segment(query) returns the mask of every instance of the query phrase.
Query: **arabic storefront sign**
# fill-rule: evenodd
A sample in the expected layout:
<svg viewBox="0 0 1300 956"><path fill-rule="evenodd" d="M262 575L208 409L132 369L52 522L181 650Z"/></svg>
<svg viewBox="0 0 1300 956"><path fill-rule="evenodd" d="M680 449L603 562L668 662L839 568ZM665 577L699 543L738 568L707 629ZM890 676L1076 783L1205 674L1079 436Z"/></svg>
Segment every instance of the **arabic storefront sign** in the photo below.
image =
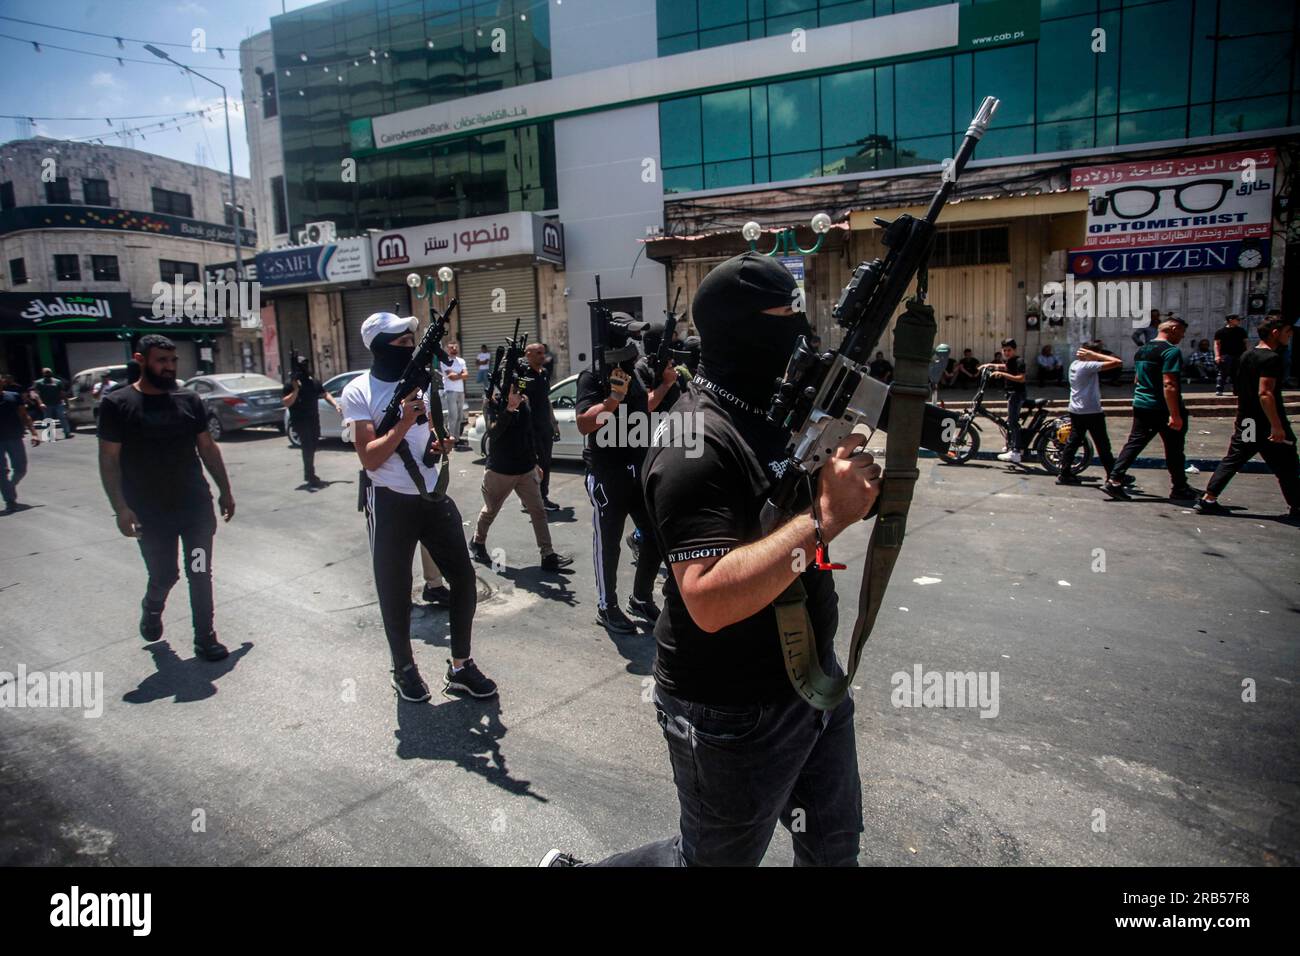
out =
<svg viewBox="0 0 1300 956"><path fill-rule="evenodd" d="M135 314L129 295L124 293L71 294L67 293L36 293L30 294L0 293L0 330L32 332L39 331L73 331L88 329L124 327L130 323Z"/></svg>
<svg viewBox="0 0 1300 956"><path fill-rule="evenodd" d="M165 316L154 316L149 308L134 306L127 293L66 293L48 292L24 294L0 293L0 332L70 332L115 329L135 329L167 332L185 330L221 333L226 325L224 318L206 314Z"/></svg>
<svg viewBox="0 0 1300 956"><path fill-rule="evenodd" d="M1209 243L1191 243L1174 246L1084 250L1072 251L1069 255L1069 272L1078 277L1095 278L1150 274L1246 270L1268 267L1270 247L1269 240L1246 239L1237 241Z"/></svg>
<svg viewBox="0 0 1300 956"><path fill-rule="evenodd" d="M373 279L369 240L365 238L350 238L326 245L285 249L262 253L256 257L257 277L263 287L279 287Z"/></svg>
<svg viewBox="0 0 1300 956"><path fill-rule="evenodd" d="M375 270L434 266L486 258L516 255L529 255L563 264L563 231L561 225L526 212L517 212L435 224L375 234L371 239Z"/></svg>
<svg viewBox="0 0 1300 956"><path fill-rule="evenodd" d="M230 226L167 215L139 211L67 205L20 207L0 212L0 234L23 230L48 229L98 229L139 232L229 244L234 244L234 229ZM241 244L250 249L255 248L258 239L254 230L240 229Z"/></svg>
<svg viewBox="0 0 1300 956"><path fill-rule="evenodd" d="M1087 220L1087 248L1096 249L1220 242L1253 238L1264 239L1270 236L1276 153L1272 148L1178 159L1165 159L1073 169L1072 188L1089 190L1089 210Z"/></svg>

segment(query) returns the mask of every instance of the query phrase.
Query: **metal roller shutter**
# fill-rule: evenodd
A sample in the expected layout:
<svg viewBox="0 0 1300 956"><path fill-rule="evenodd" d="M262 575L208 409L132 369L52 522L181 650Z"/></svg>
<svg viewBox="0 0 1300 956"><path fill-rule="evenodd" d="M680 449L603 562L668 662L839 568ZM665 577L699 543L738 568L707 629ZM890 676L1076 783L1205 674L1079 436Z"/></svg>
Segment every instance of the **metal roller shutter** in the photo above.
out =
<svg viewBox="0 0 1300 956"><path fill-rule="evenodd" d="M471 363L481 344L487 344L490 353L514 332L516 318L520 320L520 334L527 336L528 341L537 340L539 327L534 270L531 266L526 268L463 273L457 274L458 317L455 327L462 354ZM483 391L472 377L466 382L467 396L479 397ZM504 292L505 312L492 311L493 302L502 298L495 290Z"/></svg>
<svg viewBox="0 0 1300 956"><path fill-rule="evenodd" d="M310 333L306 297L293 296L275 299L278 349L280 353L280 367L284 370L289 369L291 346L301 351L310 351Z"/></svg>
<svg viewBox="0 0 1300 956"><path fill-rule="evenodd" d="M411 315L409 288L404 284L376 285L366 288L344 291L342 295L348 370L364 370L371 366L371 356L361 337L361 327L367 317L376 312L397 310L402 315Z"/></svg>

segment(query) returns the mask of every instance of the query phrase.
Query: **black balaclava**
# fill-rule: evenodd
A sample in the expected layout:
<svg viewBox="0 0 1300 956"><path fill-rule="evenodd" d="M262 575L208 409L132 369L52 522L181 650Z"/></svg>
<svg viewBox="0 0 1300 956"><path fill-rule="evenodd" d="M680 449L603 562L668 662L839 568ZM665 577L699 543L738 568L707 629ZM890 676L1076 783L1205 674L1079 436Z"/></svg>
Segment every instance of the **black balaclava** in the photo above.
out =
<svg viewBox="0 0 1300 956"><path fill-rule="evenodd" d="M799 335L812 333L804 313L787 316L764 314L763 309L794 305L797 283L789 271L772 257L751 251L732 258L715 267L700 284L692 304L693 321L700 334L699 375L742 400L754 413L765 414L776 388L776 382L784 372Z"/></svg>
<svg viewBox="0 0 1300 956"><path fill-rule="evenodd" d="M398 347L390 344L404 335L410 334L408 330L396 333L380 333L375 336L369 347L373 357L371 373L377 379L387 382L398 382L415 352L415 346Z"/></svg>

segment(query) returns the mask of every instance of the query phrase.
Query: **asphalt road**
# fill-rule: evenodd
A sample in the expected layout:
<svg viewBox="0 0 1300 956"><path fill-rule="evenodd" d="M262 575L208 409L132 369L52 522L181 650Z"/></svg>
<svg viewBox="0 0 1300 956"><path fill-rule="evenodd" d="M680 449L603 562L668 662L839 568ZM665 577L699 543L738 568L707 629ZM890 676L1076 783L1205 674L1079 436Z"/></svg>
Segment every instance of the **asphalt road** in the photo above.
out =
<svg viewBox="0 0 1300 956"><path fill-rule="evenodd" d="M169 640L146 649L135 630L145 574L135 543L117 534L95 472L93 436L36 449L20 496L31 508L0 520L0 670L102 673L103 716L68 708L0 709L0 863L157 864L531 864L554 845L591 859L674 833L677 807L666 753L649 699L650 636L612 639L594 624L590 515L577 466L557 468L551 496L569 507L552 521L557 547L578 557L569 576L541 575L525 515L507 504L489 538L509 565L500 575L482 567L474 656L501 685L500 700L484 703L436 696L430 705L399 704L390 687L351 449L328 443L317 455L326 490L299 487L300 458L274 433L236 435L222 445L239 504L235 521L219 530L214 554L218 630L233 656L218 665L193 659L183 582L165 614ZM863 864L1294 865L1300 857L1297 630L1300 529L1274 520L1283 503L1270 475L1242 474L1224 497L1234 515L1205 519L1157 498L1111 503L1091 487L1061 488L1034 471L980 461L956 469L925 459L903 555L856 684L857 732L866 824ZM916 669L997 674L996 717L971 707L897 707L894 674ZM419 608L414 627L417 659L432 685L448 655L446 613ZM837 540L842 622L852 621L869 525ZM468 523L477 511L480 464L463 452L455 457L451 489ZM790 837L778 829L765 863L790 863ZM1138 482L1159 494L1165 476L1142 469Z"/></svg>

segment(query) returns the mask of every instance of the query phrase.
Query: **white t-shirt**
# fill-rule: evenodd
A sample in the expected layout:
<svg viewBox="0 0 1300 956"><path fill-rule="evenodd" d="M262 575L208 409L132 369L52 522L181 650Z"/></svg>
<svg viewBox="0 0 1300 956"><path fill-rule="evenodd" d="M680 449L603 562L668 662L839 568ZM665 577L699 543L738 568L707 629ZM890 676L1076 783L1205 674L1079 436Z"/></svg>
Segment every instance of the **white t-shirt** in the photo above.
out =
<svg viewBox="0 0 1300 956"><path fill-rule="evenodd" d="M481 371L489 369L492 357L491 353L482 350L476 357L478 368Z"/></svg>
<svg viewBox="0 0 1300 956"><path fill-rule="evenodd" d="M368 373L354 377L342 391L343 416L352 421L368 421L376 425L382 419L385 408L391 399L397 383L383 382ZM375 484L403 494L418 495L419 491L399 455L395 451L377 470L367 470L368 475ZM430 441L430 425L417 423L410 428L404 438L422 475L426 490L433 491L438 475L438 468L424 465L422 456ZM426 399L426 414L428 414L428 403Z"/></svg>
<svg viewBox="0 0 1300 956"><path fill-rule="evenodd" d="M443 392L464 392L465 383L463 379L453 380L447 377L447 372L455 372L461 374L466 372L466 363L462 357L458 356L450 361L450 364L442 367L443 379Z"/></svg>

